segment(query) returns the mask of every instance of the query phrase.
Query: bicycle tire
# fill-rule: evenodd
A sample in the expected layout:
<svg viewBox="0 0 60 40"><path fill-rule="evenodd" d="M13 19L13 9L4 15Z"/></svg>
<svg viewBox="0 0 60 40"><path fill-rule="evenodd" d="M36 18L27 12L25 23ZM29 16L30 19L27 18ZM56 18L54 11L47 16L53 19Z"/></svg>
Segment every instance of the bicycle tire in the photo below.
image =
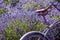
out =
<svg viewBox="0 0 60 40"><path fill-rule="evenodd" d="M31 40L27 38L31 38L29 37L34 36L36 35L42 38L41 40L49 40L49 38L42 33L40 32L34 31L30 31L32 32L29 32L23 35L20 39L21 40Z"/></svg>

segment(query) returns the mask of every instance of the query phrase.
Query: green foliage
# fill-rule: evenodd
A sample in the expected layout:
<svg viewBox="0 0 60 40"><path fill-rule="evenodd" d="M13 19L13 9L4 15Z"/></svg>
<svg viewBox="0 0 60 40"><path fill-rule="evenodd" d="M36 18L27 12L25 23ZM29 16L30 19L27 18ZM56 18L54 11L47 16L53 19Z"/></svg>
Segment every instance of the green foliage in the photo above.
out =
<svg viewBox="0 0 60 40"><path fill-rule="evenodd" d="M23 9L25 9L30 6L34 5L32 2L32 4L28 2L27 3L22 5Z"/></svg>
<svg viewBox="0 0 60 40"><path fill-rule="evenodd" d="M2 13L7 12L3 9L5 8L0 8L0 14L4 14Z"/></svg>
<svg viewBox="0 0 60 40"><path fill-rule="evenodd" d="M4 2L6 5L10 4L12 0L4 0ZM18 0L17 0L11 4L14 6L16 6L16 4L20 1Z"/></svg>
<svg viewBox="0 0 60 40"><path fill-rule="evenodd" d="M4 0L4 2L7 6L10 2L10 0Z"/></svg>
<svg viewBox="0 0 60 40"><path fill-rule="evenodd" d="M51 16L51 18L55 20L59 20L60 19L56 16Z"/></svg>
<svg viewBox="0 0 60 40"><path fill-rule="evenodd" d="M28 2L24 4L23 3L22 7L24 10L29 7L33 7L35 9L39 7L39 4L37 3L30 3Z"/></svg>
<svg viewBox="0 0 60 40"><path fill-rule="evenodd" d="M56 2L60 2L60 0L55 0Z"/></svg>
<svg viewBox="0 0 60 40"><path fill-rule="evenodd" d="M25 33L29 31L29 27L23 22L21 24L19 19L18 21L16 18L15 22L10 22L8 21L6 26L3 30L5 31L2 32L3 38L3 40L8 40L6 39L11 40L19 40L21 36ZM22 30L23 31L20 30L21 28ZM16 26L17 26L17 27L16 28Z"/></svg>
<svg viewBox="0 0 60 40"><path fill-rule="evenodd" d="M39 6L40 8L40 4L38 3L34 3L33 8L35 11Z"/></svg>
<svg viewBox="0 0 60 40"><path fill-rule="evenodd" d="M7 25L5 29L4 27L3 36L3 40L14 40L12 39L16 40L21 36L18 36L15 30L16 30L16 27L13 26L15 26L13 22L10 22L8 27ZM5 32L5 33L4 34L4 32Z"/></svg>
<svg viewBox="0 0 60 40"><path fill-rule="evenodd" d="M40 22L33 22L32 24L31 22L32 28L31 30L38 31L42 31L40 30L44 28L44 24Z"/></svg>
<svg viewBox="0 0 60 40"><path fill-rule="evenodd" d="M22 23L20 23L20 20L16 20L16 23L18 27L19 28L23 29L23 31L24 33L30 31L29 27L28 26L24 21L22 18Z"/></svg>

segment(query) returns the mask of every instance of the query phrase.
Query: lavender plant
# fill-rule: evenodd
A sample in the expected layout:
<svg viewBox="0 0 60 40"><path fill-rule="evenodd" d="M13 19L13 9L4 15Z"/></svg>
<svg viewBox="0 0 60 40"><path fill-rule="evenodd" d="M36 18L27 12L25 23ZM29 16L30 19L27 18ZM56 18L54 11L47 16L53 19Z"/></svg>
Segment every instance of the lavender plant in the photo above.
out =
<svg viewBox="0 0 60 40"><path fill-rule="evenodd" d="M39 31L43 28L44 28L43 24L41 23L39 23L35 22L30 24L32 24L31 28L27 25L29 24L25 24L23 20L22 23L18 20L16 18L15 22L10 22L8 21L5 28L3 29L2 34L2 38L3 36L2 40L13 40L11 39L15 40L19 40L21 36L27 32L35 30L35 31ZM42 26L42 27L41 28L41 26Z"/></svg>
<svg viewBox="0 0 60 40"><path fill-rule="evenodd" d="M48 2L49 4L49 5L51 0L48 1L48 0L46 0L44 1L44 0L39 0L37 1L37 0L2 0L0 1L0 6L1 8L0 8L0 32L3 29L3 32L2 32L2 39L1 40L3 39L3 40L17 40L20 39L21 36L27 32L29 31L33 31L34 30L34 31L40 31L41 29L45 28L43 23L44 23L44 21L43 18L41 16L39 16L34 12L37 9L45 8L46 6L48 6ZM53 6L52 10L50 9L52 11L48 11L48 14L45 16L47 20L48 23L50 24L56 20L60 19L60 12L58 10L60 10L60 2L53 2L54 6L56 6L57 8L56 10ZM7 10L3 8L6 8L10 10ZM22 21L22 18L25 19ZM23 9L26 9L23 11ZM45 4L45 3L47 3ZM59 9L57 10L57 9ZM7 22L7 21L9 21ZM58 0L57 0L58 1ZM22 22L21 21L22 21Z"/></svg>

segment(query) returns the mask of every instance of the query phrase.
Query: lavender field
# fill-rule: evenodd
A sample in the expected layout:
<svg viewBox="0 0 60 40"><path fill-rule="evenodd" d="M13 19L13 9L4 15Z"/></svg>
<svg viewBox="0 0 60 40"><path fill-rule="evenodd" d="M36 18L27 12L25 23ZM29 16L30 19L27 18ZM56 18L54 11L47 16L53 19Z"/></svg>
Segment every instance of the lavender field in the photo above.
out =
<svg viewBox="0 0 60 40"><path fill-rule="evenodd" d="M45 21L41 15L39 15L35 12L36 10L41 9L47 7L47 6L51 5L52 2L56 6L56 8L53 6L48 11L46 11L47 12L47 15L45 16L46 20L48 22L48 24L52 24L54 21L56 21L60 19L60 1L58 0L58 1L55 1L55 0L0 0L0 40L19 40L26 33L31 31L40 31L46 27L46 23ZM59 28L55 29L54 31L55 31L54 34L55 35L55 40L60 40L59 38L60 38L59 34L60 35L60 31L59 31L60 30L60 24L59 24ZM59 1L59 2L58 1Z"/></svg>

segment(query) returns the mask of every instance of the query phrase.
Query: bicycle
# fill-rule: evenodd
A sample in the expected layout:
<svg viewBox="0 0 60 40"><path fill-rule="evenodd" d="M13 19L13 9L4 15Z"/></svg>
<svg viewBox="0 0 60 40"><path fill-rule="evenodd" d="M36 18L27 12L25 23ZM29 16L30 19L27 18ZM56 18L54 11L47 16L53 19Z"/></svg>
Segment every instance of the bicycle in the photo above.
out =
<svg viewBox="0 0 60 40"><path fill-rule="evenodd" d="M36 10L36 14L37 12L40 17L40 15L43 16L44 19L46 24L49 26L47 27L41 31L40 32L38 31L32 31L25 34L19 39L22 40L32 40L30 39L35 40L33 39L31 38L36 38L36 40L55 40L54 37L52 30L53 32L53 28L59 28L57 27L53 27L55 26L59 24L60 24L60 20L58 20L49 25L46 20L45 17L47 14L44 13L49 9L52 5L56 8L57 7L53 4L49 6L45 8L40 10ZM43 13L45 14L41 14L39 13ZM60 11L59 9L58 11Z"/></svg>

